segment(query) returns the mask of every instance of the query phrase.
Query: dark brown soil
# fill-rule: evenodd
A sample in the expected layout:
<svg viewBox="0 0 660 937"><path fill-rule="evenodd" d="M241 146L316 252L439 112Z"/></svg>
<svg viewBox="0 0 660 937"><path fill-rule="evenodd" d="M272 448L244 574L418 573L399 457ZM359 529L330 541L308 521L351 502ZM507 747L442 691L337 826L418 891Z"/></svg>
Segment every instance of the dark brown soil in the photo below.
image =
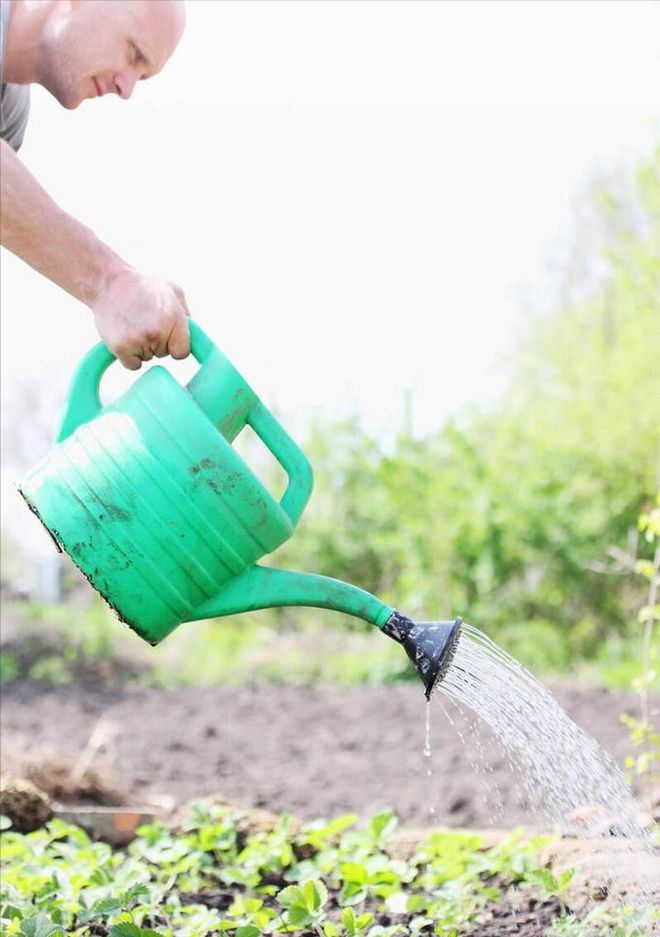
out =
<svg viewBox="0 0 660 937"><path fill-rule="evenodd" d="M62 764L70 764L73 780L96 774L100 803L108 803L114 790L116 802L143 804L163 794L180 803L196 797L216 795L236 803L310 818L354 812L364 816L392 807L404 824L421 828L440 824L458 827L546 826L542 801L532 799L495 740L453 709L451 725L438 698L432 704L432 758L424 758L425 700L417 685L349 688L275 686L192 688L171 690L126 688L110 691L75 685L54 688L19 679L4 688L1 723L5 770L26 759L40 764L38 785L64 802L83 798ZM627 732L618 719L622 712L637 713L635 696L563 684L555 687L557 698L571 716L619 761L631 750ZM93 800L93 786L87 786L85 801ZM49 763L53 782L49 789Z"/></svg>

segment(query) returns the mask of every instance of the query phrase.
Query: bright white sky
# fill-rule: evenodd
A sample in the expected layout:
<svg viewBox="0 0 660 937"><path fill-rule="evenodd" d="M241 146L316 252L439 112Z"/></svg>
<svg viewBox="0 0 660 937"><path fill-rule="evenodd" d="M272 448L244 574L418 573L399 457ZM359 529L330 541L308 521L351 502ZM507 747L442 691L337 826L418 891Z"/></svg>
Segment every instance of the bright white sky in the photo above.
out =
<svg viewBox="0 0 660 937"><path fill-rule="evenodd" d="M181 283L194 315L262 396L297 428L313 408L337 415L355 403L375 431L386 430L400 417L404 390L413 392L417 428L430 430L466 400L493 392L492 363L509 345L521 315L520 288L540 281L549 249L570 226L570 203L591 170L648 148L658 114L660 6L657 2L590 0L583 2L308 2L188 0L188 31L162 75L138 86L130 103L104 97L67 113L37 87L22 157L52 195L136 266ZM80 355L96 340L89 311L5 252L2 273L2 393L21 377L63 386ZM107 385L117 388L124 378L113 374Z"/></svg>

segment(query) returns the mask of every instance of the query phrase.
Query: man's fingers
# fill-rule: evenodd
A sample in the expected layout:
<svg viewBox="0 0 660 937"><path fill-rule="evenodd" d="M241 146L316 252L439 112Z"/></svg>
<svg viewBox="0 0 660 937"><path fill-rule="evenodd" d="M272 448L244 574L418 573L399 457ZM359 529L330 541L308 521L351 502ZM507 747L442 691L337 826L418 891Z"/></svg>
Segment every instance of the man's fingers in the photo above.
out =
<svg viewBox="0 0 660 937"><path fill-rule="evenodd" d="M186 298L183 289L177 284L172 283L171 285L186 315L186 316L190 317L190 311L188 307Z"/></svg>
<svg viewBox="0 0 660 937"><path fill-rule="evenodd" d="M190 352L190 339L189 326L187 318L178 317L170 334L167 349L170 355L176 359L182 359L188 356Z"/></svg>
<svg viewBox="0 0 660 937"><path fill-rule="evenodd" d="M136 354L126 354L122 355L118 355L118 359L123 366L128 369L134 371L139 370L142 365L142 359Z"/></svg>

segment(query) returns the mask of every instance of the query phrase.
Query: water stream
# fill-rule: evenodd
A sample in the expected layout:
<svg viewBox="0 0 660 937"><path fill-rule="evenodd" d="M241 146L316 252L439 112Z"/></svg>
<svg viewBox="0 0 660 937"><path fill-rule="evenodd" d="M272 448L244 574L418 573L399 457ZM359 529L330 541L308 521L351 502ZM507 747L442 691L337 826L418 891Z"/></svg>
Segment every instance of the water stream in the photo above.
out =
<svg viewBox="0 0 660 937"><path fill-rule="evenodd" d="M597 835L607 832L626 837L645 837L636 819L639 809L617 764L593 739L572 721L549 692L517 661L476 628L464 623L454 658L437 691L463 708L468 707L488 725L508 753L524 788L537 799L541 794L545 818L560 823L567 832L573 819L575 828L569 831L582 836ZM427 710L427 749L429 745L429 718Z"/></svg>

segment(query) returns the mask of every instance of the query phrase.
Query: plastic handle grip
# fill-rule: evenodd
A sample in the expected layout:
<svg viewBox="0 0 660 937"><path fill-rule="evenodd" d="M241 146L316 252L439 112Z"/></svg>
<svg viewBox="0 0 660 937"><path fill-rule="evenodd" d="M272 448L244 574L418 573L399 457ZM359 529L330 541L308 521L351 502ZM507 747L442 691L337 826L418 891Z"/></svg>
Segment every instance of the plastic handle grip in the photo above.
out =
<svg viewBox="0 0 660 937"><path fill-rule="evenodd" d="M100 382L105 372L116 358L102 342L94 346L82 359L73 377L56 441L61 442L74 432L81 425L95 418L100 413L102 406L99 395ZM209 357L215 346L199 326L192 319L189 323L191 343L191 352L200 365Z"/></svg>
<svg viewBox="0 0 660 937"><path fill-rule="evenodd" d="M210 372L204 375L204 382L220 380L213 366L219 362L235 376L237 385L246 391L245 408L234 431L248 423L288 474L288 486L279 504L295 527L311 494L313 483L312 469L305 455L221 353L198 325L190 320L191 352L201 367L208 359ZM98 416L102 409L99 393L100 383L105 371L116 359L103 343L99 343L84 356L73 377L57 439L58 443L63 441L80 426ZM195 388L193 379L188 386L192 392ZM195 377L202 377L202 367Z"/></svg>
<svg viewBox="0 0 660 937"><path fill-rule="evenodd" d="M271 413L261 402L257 401L249 413L248 423L284 469L288 477L288 485L280 502L281 507L287 515L293 526L296 525L307 503L313 487L313 475L311 465L305 455Z"/></svg>

